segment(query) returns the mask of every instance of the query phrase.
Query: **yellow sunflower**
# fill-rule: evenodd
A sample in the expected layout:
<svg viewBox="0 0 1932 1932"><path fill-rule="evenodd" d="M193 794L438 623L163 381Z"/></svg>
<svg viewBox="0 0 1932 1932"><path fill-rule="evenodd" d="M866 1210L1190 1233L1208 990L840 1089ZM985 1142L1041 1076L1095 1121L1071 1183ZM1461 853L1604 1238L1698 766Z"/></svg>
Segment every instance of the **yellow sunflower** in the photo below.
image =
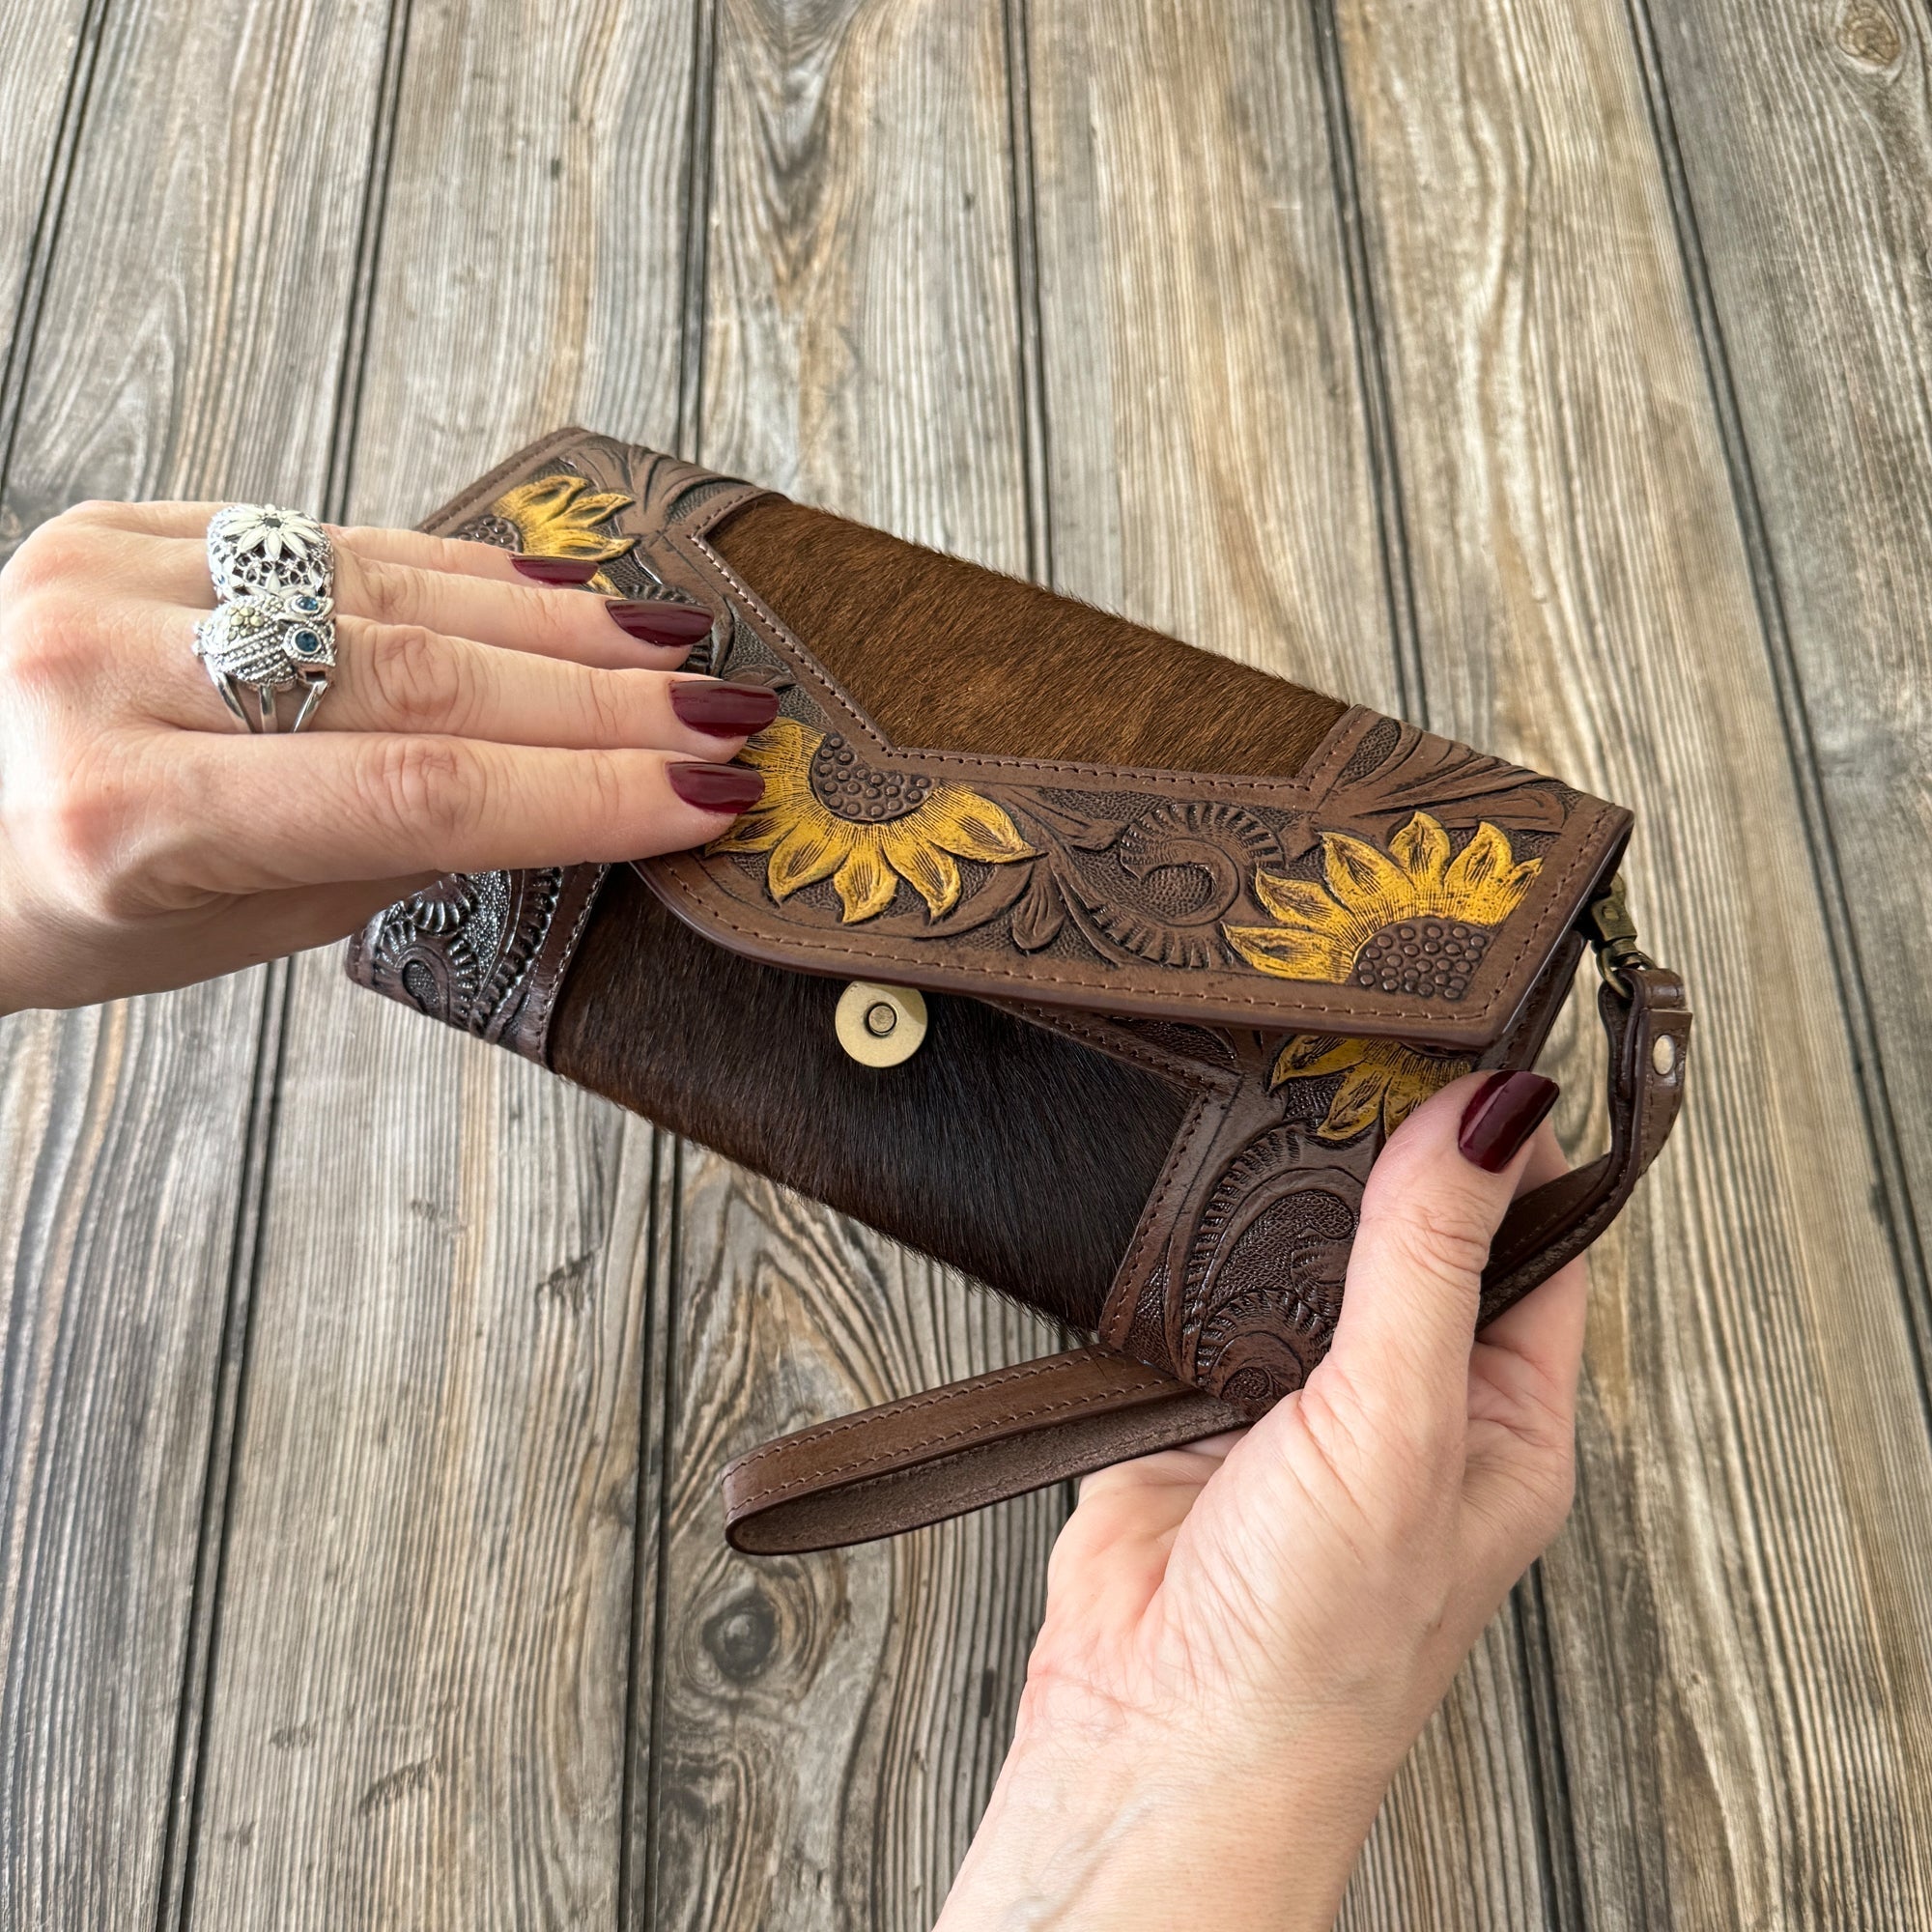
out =
<svg viewBox="0 0 1932 1932"><path fill-rule="evenodd" d="M515 487L494 501L490 514L513 525L524 554L607 562L634 549L636 537L616 538L596 527L634 503L633 498L619 493L591 491L582 477L555 473Z"/></svg>
<svg viewBox="0 0 1932 1932"><path fill-rule="evenodd" d="M1345 1075L1316 1133L1321 1139L1338 1142L1350 1140L1379 1119L1383 1135L1390 1134L1418 1104L1451 1081L1472 1070L1472 1059L1425 1052L1392 1039L1299 1035L1289 1040L1275 1062L1269 1085L1277 1087L1292 1079L1312 1079L1340 1072Z"/></svg>
<svg viewBox="0 0 1932 1932"><path fill-rule="evenodd" d="M955 905L962 888L957 858L997 866L1036 856L1004 809L971 791L919 775L872 768L839 734L821 734L781 717L748 744L740 757L765 776L764 796L707 850L769 854L766 882L775 901L829 876L840 900L842 923L877 917L894 902L901 879L916 889L935 920Z"/></svg>
<svg viewBox="0 0 1932 1932"><path fill-rule="evenodd" d="M1273 977L1401 991L1452 1000L1460 999L1497 927L1522 901L1541 866L1537 859L1515 860L1505 834L1486 821L1453 859L1448 834L1436 819L1419 810L1390 840L1387 854L1352 836L1332 832L1322 834L1324 885L1257 871L1254 895L1278 923L1267 926L1224 926L1227 939L1253 967Z"/></svg>

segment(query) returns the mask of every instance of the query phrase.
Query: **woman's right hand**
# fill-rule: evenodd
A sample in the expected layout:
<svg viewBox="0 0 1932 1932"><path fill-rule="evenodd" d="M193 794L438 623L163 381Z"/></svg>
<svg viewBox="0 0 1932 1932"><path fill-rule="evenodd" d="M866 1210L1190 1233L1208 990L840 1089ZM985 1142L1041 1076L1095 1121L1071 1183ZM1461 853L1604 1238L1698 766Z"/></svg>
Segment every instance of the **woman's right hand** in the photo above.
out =
<svg viewBox="0 0 1932 1932"><path fill-rule="evenodd" d="M179 985L344 936L383 907L441 873L625 860L705 843L761 793L758 774L727 762L778 707L769 691L673 674L691 642L649 642L678 621L673 607L630 604L530 582L503 550L375 527L335 530L336 670L327 697L302 734L251 735L225 706L193 650L196 624L215 604L203 540L217 504L93 502L77 506L33 531L0 574L0 1009L64 1007Z"/></svg>

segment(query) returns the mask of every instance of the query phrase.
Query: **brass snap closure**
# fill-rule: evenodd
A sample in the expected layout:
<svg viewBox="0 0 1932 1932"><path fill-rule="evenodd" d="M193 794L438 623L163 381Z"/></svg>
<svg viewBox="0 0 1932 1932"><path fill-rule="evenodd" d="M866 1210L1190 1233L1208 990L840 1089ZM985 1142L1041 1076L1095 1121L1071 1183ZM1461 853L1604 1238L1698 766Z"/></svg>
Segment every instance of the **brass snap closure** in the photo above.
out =
<svg viewBox="0 0 1932 1932"><path fill-rule="evenodd" d="M880 1069L901 1064L920 1048L928 1026L925 1002L918 990L857 980L845 986L836 1009L835 1027L841 1045L851 1058L863 1065Z"/></svg>

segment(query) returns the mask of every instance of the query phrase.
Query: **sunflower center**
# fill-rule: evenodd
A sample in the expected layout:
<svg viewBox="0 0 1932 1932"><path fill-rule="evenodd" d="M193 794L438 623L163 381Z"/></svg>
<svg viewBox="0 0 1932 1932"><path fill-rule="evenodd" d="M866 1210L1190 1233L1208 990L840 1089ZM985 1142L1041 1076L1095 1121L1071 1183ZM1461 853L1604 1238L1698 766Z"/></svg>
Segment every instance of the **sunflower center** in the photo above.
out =
<svg viewBox="0 0 1932 1932"><path fill-rule="evenodd" d="M1424 918L1405 921L1378 931L1358 950L1352 969L1353 982L1361 988L1454 1001L1462 998L1493 935L1491 928L1450 919Z"/></svg>
<svg viewBox="0 0 1932 1932"><path fill-rule="evenodd" d="M840 734L830 733L823 738L811 759L809 780L813 794L837 816L856 822L882 823L908 815L923 806L932 788L932 780L917 774L880 770L864 762Z"/></svg>

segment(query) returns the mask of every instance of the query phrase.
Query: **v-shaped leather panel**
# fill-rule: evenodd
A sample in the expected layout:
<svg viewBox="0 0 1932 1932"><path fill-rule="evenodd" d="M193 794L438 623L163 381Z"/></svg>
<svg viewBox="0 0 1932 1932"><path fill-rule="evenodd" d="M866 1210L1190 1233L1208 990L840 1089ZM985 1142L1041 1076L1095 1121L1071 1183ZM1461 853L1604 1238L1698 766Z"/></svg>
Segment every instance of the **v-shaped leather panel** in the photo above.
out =
<svg viewBox="0 0 1932 1932"><path fill-rule="evenodd" d="M766 799L712 848L639 862L639 870L671 909L713 942L781 968L1129 1016L1227 1023L1271 1031L1396 1036L1418 1044L1479 1052L1505 1033L1546 962L1621 855L1631 815L1542 776L1355 706L1293 779L1138 769L894 746L708 538L761 490L692 465L570 432L522 458L520 477L564 472L631 501L608 518L609 534L635 540L623 572L702 604L722 619L706 669L779 689L781 716L744 754L765 774ZM501 470L469 494L480 504L512 478Z"/></svg>

